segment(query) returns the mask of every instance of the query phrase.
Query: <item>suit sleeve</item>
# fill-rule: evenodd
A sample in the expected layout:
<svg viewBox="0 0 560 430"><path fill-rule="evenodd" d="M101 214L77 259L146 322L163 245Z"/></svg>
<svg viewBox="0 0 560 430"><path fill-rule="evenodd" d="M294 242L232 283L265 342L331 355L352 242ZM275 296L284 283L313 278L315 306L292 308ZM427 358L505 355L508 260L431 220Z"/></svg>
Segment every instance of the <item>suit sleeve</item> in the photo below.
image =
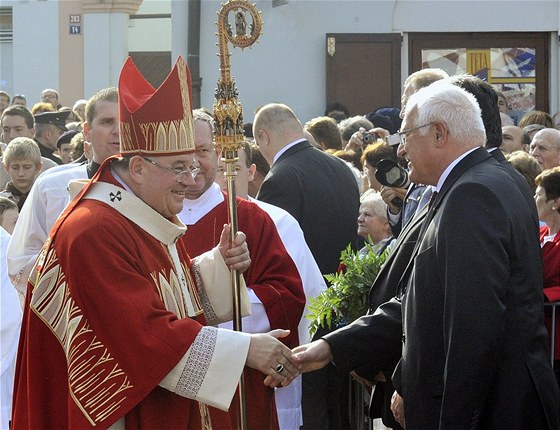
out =
<svg viewBox="0 0 560 430"><path fill-rule="evenodd" d="M336 368L342 371L350 371L362 365L375 366L384 369L393 367L401 356L402 346L401 340L402 336L402 311L400 299L394 298L379 307L372 315L363 316L349 325L333 332L322 338L329 343Z"/></svg>

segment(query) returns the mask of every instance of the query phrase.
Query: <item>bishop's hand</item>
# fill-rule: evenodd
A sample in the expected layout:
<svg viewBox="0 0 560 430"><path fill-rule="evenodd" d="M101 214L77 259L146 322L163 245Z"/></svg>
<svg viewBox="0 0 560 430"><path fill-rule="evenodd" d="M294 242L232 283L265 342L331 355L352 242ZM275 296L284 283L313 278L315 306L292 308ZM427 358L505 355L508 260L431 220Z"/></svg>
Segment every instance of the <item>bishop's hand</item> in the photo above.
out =
<svg viewBox="0 0 560 430"><path fill-rule="evenodd" d="M232 270L237 270L241 273L248 269L251 261L246 241L246 235L242 232L237 232L234 240L230 242L231 227L227 224L225 224L222 231L218 248L227 266Z"/></svg>

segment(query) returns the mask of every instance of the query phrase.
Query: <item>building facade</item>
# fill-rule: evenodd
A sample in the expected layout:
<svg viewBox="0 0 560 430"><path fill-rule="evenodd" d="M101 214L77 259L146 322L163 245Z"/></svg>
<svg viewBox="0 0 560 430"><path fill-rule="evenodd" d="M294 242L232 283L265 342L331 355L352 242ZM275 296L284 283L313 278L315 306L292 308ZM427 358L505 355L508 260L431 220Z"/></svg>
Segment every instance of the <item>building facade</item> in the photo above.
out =
<svg viewBox="0 0 560 430"><path fill-rule="evenodd" d="M516 119L529 109L545 110L553 114L560 110L559 67L560 0L503 1L341 0L256 0L256 7L262 12L263 30L258 42L250 49L241 50L230 46L231 68L244 108L246 122L251 122L257 107L272 101L289 104L303 121L323 114L328 102L339 101L348 106L353 114L364 114L383 106L399 106L402 84L409 73L424 67L442 67L451 74L468 72L484 77L507 96L511 116ZM196 105L212 108L219 69L216 29L217 12L222 5L218 0L3 0L0 4L0 89L12 94L21 93L27 96L29 105L37 101L42 88L59 89L61 104L71 106L75 100L88 97L100 88L115 86L123 62L130 53L155 86L159 84L178 55L184 55L192 69Z"/></svg>

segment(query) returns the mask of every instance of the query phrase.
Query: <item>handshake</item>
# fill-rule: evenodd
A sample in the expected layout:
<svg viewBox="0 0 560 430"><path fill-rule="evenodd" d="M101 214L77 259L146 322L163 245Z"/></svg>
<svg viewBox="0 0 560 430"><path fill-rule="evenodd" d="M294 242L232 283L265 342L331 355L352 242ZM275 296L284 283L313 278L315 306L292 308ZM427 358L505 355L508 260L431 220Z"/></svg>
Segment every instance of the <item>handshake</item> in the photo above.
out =
<svg viewBox="0 0 560 430"><path fill-rule="evenodd" d="M322 339L299 346L291 350L276 339L287 336L290 331L282 330L274 330L269 333L253 335L249 352L249 357L253 354L261 363L258 368L256 363L247 358L247 365L257 369L266 375L264 382L267 386L276 387L280 386L284 387L290 384L299 374L309 372L323 368L332 361L332 354L329 344ZM401 396L395 391L391 400L391 410L395 418L403 428L405 427L404 410L404 403ZM267 340L272 342L272 350L270 344ZM257 347L256 343L264 345Z"/></svg>
<svg viewBox="0 0 560 430"><path fill-rule="evenodd" d="M252 334L246 365L260 371L266 375L264 384L271 387L287 386L302 373L320 369L328 364L332 359L330 348L327 342L320 340L304 345L299 346L291 350L276 339L288 336L289 330L274 330L266 334Z"/></svg>

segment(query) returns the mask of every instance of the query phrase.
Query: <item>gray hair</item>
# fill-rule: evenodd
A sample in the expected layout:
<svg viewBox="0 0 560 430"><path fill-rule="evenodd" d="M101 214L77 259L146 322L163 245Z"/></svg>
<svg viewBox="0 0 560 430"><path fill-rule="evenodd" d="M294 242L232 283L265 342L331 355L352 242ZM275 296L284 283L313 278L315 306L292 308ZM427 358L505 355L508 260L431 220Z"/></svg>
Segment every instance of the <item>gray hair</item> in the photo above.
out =
<svg viewBox="0 0 560 430"><path fill-rule="evenodd" d="M214 134L215 130L215 125L213 117L204 109L198 108L200 109L197 109L193 110L193 122L198 120L201 121L205 122L209 124L211 128L212 134Z"/></svg>

